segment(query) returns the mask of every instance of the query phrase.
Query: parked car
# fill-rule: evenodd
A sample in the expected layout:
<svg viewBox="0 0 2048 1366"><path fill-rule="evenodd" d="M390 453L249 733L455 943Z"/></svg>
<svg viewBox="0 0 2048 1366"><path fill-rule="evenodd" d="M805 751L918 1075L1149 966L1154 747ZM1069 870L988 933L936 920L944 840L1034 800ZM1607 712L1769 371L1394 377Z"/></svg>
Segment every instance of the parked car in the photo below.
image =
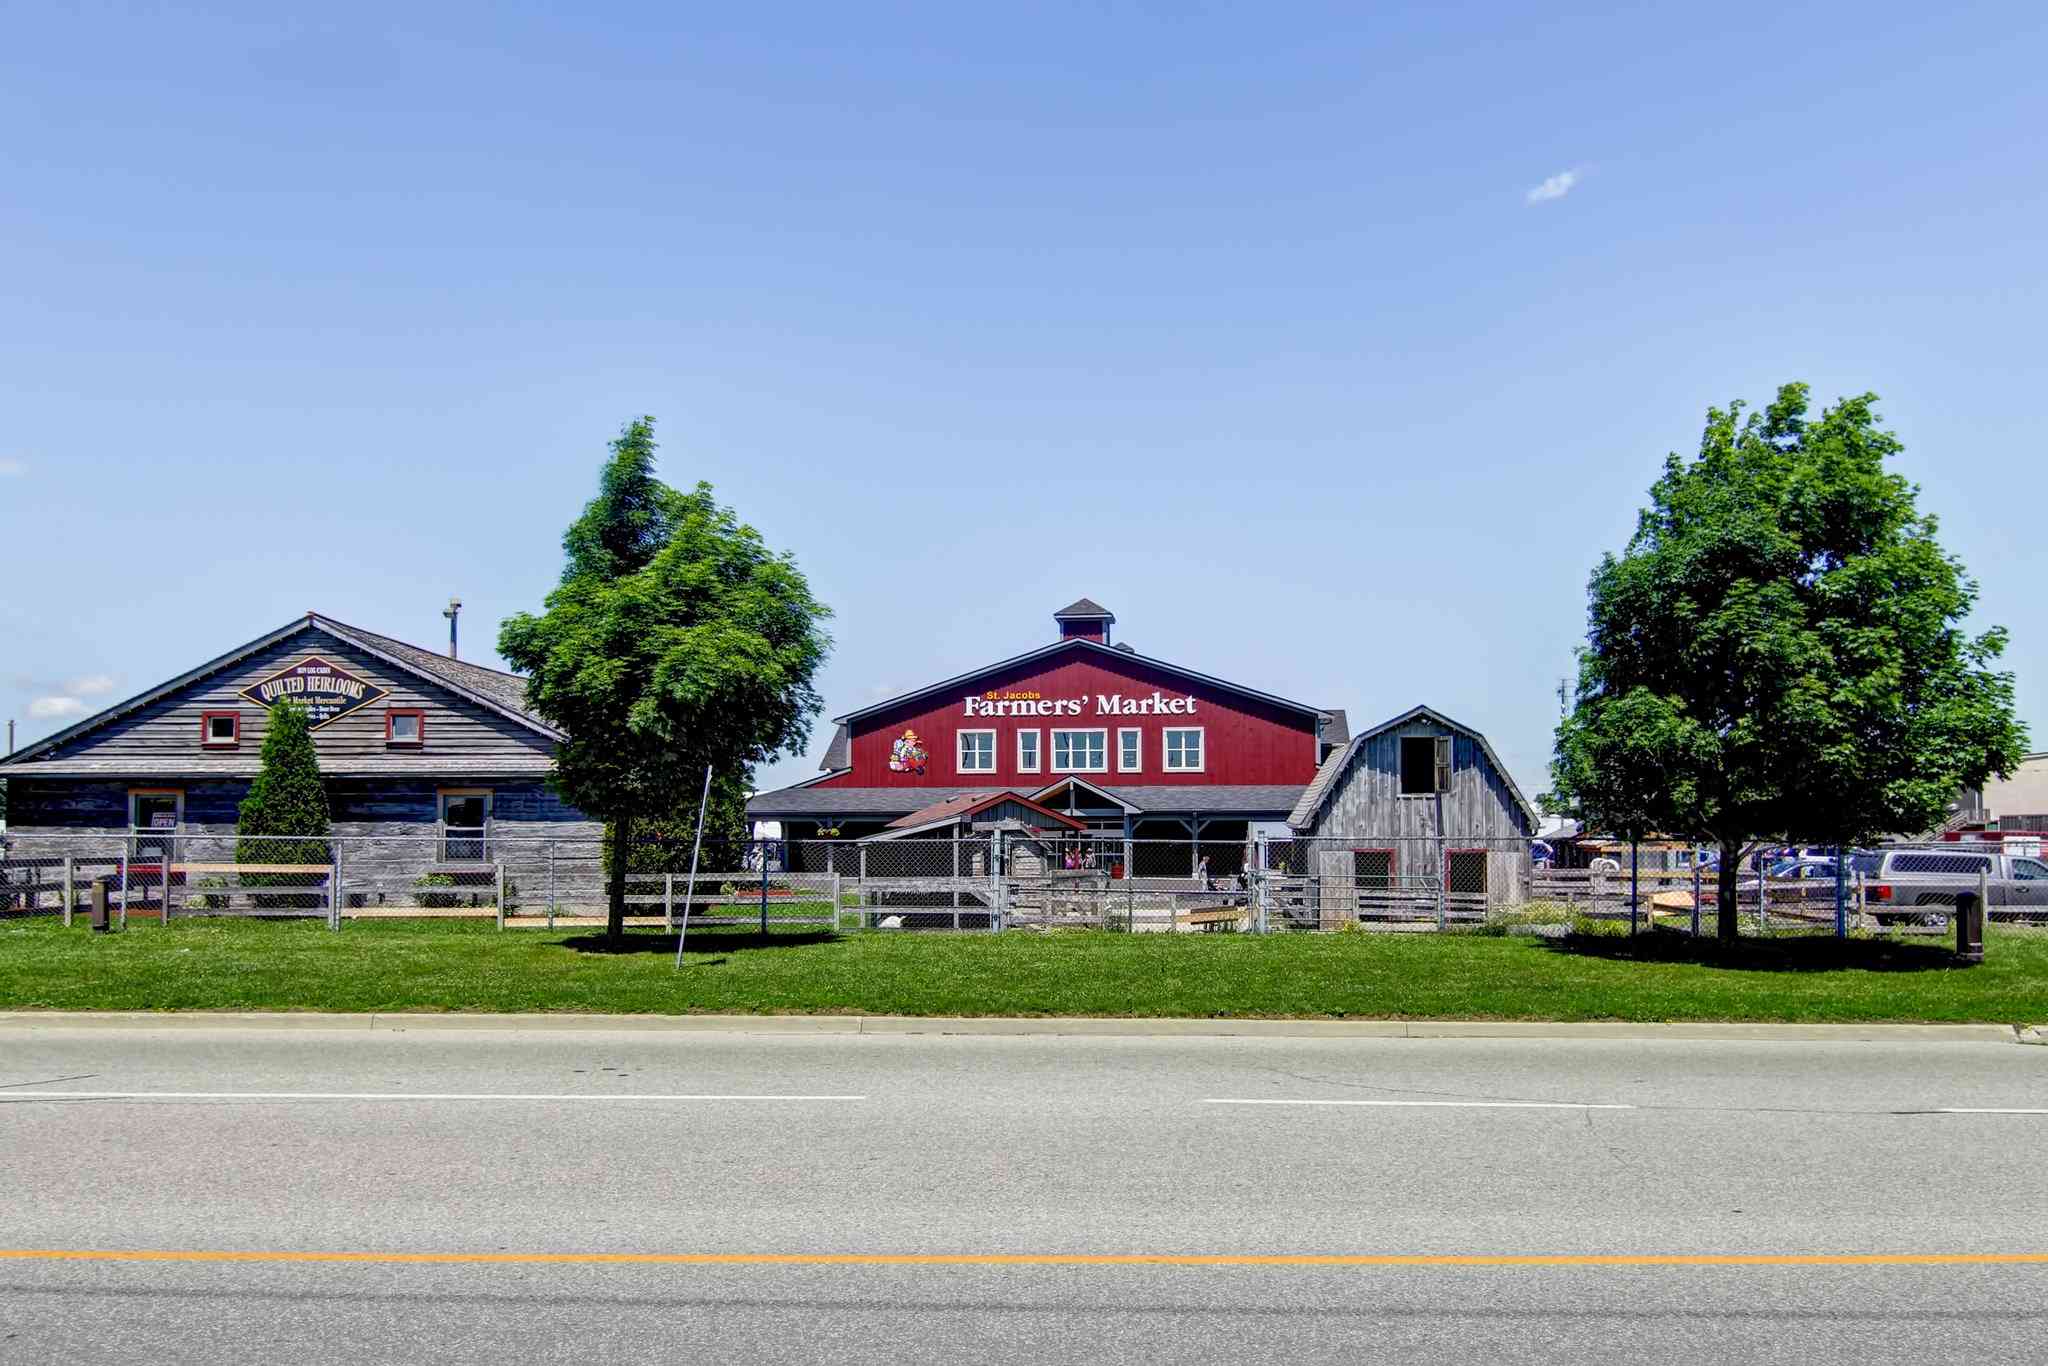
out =
<svg viewBox="0 0 2048 1366"><path fill-rule="evenodd" d="M1942 849L1902 848L1879 850L1852 856L1852 869L1864 878L1866 908L1881 925L1913 921L1945 926L1959 894L1978 891L1980 878L1989 878L1988 918L2031 918L2048 916L2048 863L2039 858L2010 855L1989 845L1983 847L1951 846Z"/></svg>
<svg viewBox="0 0 2048 1366"><path fill-rule="evenodd" d="M1767 894L1765 904L1772 909L1782 909L1789 913L1799 908L1832 910L1836 895L1837 861L1831 857L1782 856L1765 860L1761 876L1755 871L1743 872L1736 880L1737 906L1754 907L1758 904L1760 885ZM1718 902L1718 884L1702 883L1702 904L1712 905ZM1712 871L1702 868L1702 879L1717 877L1717 864Z"/></svg>

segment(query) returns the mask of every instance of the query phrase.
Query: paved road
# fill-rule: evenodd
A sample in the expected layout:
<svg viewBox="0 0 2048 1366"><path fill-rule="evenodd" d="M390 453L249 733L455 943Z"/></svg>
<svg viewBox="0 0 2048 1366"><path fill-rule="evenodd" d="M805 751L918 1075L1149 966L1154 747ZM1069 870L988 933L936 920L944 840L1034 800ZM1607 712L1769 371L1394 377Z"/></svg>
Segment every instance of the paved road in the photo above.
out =
<svg viewBox="0 0 2048 1366"><path fill-rule="evenodd" d="M0 1258L0 1362L287 1362L578 1360L939 1361L1619 1361L2036 1359L2048 1333L2048 1264L1382 1264L1293 1265L1043 1261L1081 1256L1642 1256L2048 1254L2048 1049L2007 1044L933 1037L4 1028L0 1040L0 1251L90 1250L192 1254L175 1260ZM294 1260L330 1253L787 1257L790 1262ZM1015 1256L1021 1263L818 1262L821 1253L877 1257ZM206 1260L221 1251L275 1254L253 1261Z"/></svg>

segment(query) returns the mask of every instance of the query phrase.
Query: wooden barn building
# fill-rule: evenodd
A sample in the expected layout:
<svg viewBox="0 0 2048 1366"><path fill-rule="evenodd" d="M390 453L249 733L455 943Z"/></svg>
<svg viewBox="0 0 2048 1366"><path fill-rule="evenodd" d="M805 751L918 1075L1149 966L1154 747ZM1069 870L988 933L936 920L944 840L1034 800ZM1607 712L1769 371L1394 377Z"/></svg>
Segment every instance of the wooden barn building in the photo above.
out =
<svg viewBox="0 0 2048 1366"><path fill-rule="evenodd" d="M835 718L837 729L815 777L787 788L759 793L747 809L756 822L777 822L788 841L893 839L892 823L957 799L1011 794L1079 823L1106 853L1099 866L1142 875L1189 875L1197 845L1215 851L1222 874L1256 822L1281 822L1299 801L1326 756L1346 739L1344 712L1283 697L1141 654L1112 638L1114 614L1085 597L1053 614L1058 636L1047 644Z"/></svg>
<svg viewBox="0 0 2048 1366"><path fill-rule="evenodd" d="M9 791L9 844L21 850L40 834L92 832L128 836L133 856L170 835L230 835L258 764L270 706L286 698L306 705L337 835L434 838L442 863L487 862L494 841L507 836L597 837L602 827L563 803L546 785L559 733L526 708L524 679L310 613L185 673L28 746L0 763Z"/></svg>
<svg viewBox="0 0 2048 1366"><path fill-rule="evenodd" d="M1489 905L1513 904L1525 898L1531 839L1541 822L1483 734L1425 706L1418 706L1357 735L1329 756L1288 817L1289 828L1304 838L1304 853L1327 882L1349 879L1361 887L1429 886L1440 877L1447 893Z"/></svg>

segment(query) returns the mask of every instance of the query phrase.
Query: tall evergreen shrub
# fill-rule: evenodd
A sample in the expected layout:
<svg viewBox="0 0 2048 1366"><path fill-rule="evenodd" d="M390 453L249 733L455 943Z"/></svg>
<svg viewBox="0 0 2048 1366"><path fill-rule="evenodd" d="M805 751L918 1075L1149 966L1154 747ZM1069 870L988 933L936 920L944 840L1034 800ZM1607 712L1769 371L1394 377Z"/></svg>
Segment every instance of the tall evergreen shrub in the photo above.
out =
<svg viewBox="0 0 2048 1366"><path fill-rule="evenodd" d="M271 708L260 758L260 769L238 810L236 861L242 864L326 864L332 861L328 841L331 831L331 815L305 708L286 700ZM245 886L304 886L304 879L290 874L244 874L241 879ZM258 907L312 906L320 899L311 892L297 897L266 896L257 898Z"/></svg>

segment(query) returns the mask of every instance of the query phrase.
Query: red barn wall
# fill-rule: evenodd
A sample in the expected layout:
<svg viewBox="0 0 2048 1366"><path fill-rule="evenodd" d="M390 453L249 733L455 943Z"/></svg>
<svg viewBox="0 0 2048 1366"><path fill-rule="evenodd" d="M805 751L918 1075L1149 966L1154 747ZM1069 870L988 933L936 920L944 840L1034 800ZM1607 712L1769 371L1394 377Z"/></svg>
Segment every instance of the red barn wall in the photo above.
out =
<svg viewBox="0 0 2048 1366"><path fill-rule="evenodd" d="M1316 717L1220 689L1166 668L1092 649L1079 649L966 680L944 694L927 696L852 722L849 773L812 784L818 787L1041 787L1065 775L1053 771L1051 733L1055 729L1105 729L1108 768L1081 776L1101 786L1307 784L1315 775L1318 751ZM966 697L1005 692L1035 692L1046 698L1084 698L1081 716L966 716ZM1098 713L1096 697L1108 694L1148 697L1156 690L1168 698L1194 697L1193 715L1109 715ZM1188 726L1204 728L1204 772L1165 771L1163 730ZM993 729L996 733L996 770L961 774L957 764L957 735L961 729ZM907 729L915 729L929 754L923 774L891 771L889 761L893 743ZM1144 733L1141 772L1120 772L1117 767L1117 730L1136 727ZM1016 769L1018 730L1040 731L1041 766L1035 774Z"/></svg>

